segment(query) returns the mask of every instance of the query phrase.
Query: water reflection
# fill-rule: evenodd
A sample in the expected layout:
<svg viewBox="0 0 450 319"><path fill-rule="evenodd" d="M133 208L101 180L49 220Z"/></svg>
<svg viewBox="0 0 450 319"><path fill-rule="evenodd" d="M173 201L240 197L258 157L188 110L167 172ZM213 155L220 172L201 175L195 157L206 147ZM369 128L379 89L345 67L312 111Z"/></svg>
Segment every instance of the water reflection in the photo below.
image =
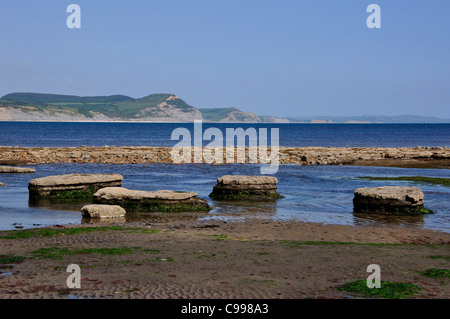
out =
<svg viewBox="0 0 450 319"><path fill-rule="evenodd" d="M450 177L450 170L388 168L383 167L319 166L304 166L282 165L276 175L279 181L278 190L285 198L272 202L237 202L215 201L208 197L218 177L231 174L250 175L259 175L259 167L254 165L232 164L217 166L194 164L179 165L151 164L147 165L71 164L51 164L38 166L37 177L77 172L82 173L121 173L124 177L124 188L153 191L160 189L173 189L175 184L177 189L197 192L199 197L207 200L213 209L207 213L128 213L126 221L157 222L191 220L214 220L235 221L247 218L265 218L275 220L290 220L331 224L375 226L412 227L432 229L449 232L450 219L449 204L449 188L437 185L422 184L418 185L425 194L427 208L432 209L436 214L420 216L391 216L353 213L353 200L355 188L383 186L388 182L382 181L362 180L355 177L366 176L411 176ZM93 203L90 199L65 201L39 200L29 200L29 193L27 187L29 176L4 176L2 181L9 186L0 190L0 229L13 229L16 222L26 228L64 223L79 224L81 220L80 209L85 205Z"/></svg>
<svg viewBox="0 0 450 319"><path fill-rule="evenodd" d="M174 213L168 212L127 212L125 218L127 222L142 222L150 224L153 223L163 223L177 221L195 221L202 217L208 216L207 212L198 213L196 212L172 212Z"/></svg>
<svg viewBox="0 0 450 319"><path fill-rule="evenodd" d="M354 213L354 226L371 226L378 225L401 226L408 226L416 228L423 228L425 223L423 215L412 216L406 215L385 215L381 214L361 213Z"/></svg>
<svg viewBox="0 0 450 319"><path fill-rule="evenodd" d="M86 218L82 217L81 220L81 224L97 224L106 225L111 224L122 223L126 222L126 218L125 217L109 218Z"/></svg>
<svg viewBox="0 0 450 319"><path fill-rule="evenodd" d="M212 206L212 210L208 212L143 212L128 211L124 218L99 219L81 218L81 224L107 223L134 222L159 223L178 221L194 221L200 219L205 219L218 217L229 218L252 217L271 218L275 218L277 214L277 209L276 202L268 201L264 202L250 201L210 201L210 205ZM67 200L43 199L30 198L28 203L29 207L47 210L70 211L75 211L80 212L82 207L93 203L93 199L71 199Z"/></svg>
<svg viewBox="0 0 450 319"><path fill-rule="evenodd" d="M80 211L83 206L88 205L93 203L93 198L81 199L66 199L62 200L48 199L30 198L28 201L28 206L32 208L44 209L49 210L75 211Z"/></svg>
<svg viewBox="0 0 450 319"><path fill-rule="evenodd" d="M161 223L172 222L195 221L201 219L225 219L230 220L250 217L257 218L262 218L279 219L280 215L277 208L277 202L267 201L260 202L256 201L217 201L211 200L210 203L212 210L208 212L141 212L127 211L125 218L98 219L84 218L80 217L82 224L110 224L128 222ZM404 226L419 228L423 228L425 224L423 215L414 216L400 215L388 215L364 213L357 213L353 212L353 224L356 226L375 226L379 225ZM75 211L79 212L84 205L92 204L93 200L89 199L52 200L48 199L33 199L29 199L29 207L47 210L68 211Z"/></svg>
<svg viewBox="0 0 450 319"><path fill-rule="evenodd" d="M243 214L261 214L259 213L267 214L276 215L277 211L277 203L274 201L212 201L212 205L216 214L230 214L234 213Z"/></svg>

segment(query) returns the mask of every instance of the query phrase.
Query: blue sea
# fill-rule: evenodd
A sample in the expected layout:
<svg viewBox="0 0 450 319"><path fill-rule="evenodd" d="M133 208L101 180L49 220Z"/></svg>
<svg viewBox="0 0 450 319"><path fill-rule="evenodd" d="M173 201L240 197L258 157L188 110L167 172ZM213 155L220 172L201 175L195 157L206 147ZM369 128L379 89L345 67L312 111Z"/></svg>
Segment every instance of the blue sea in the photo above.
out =
<svg viewBox="0 0 450 319"><path fill-rule="evenodd" d="M38 227L59 224L79 224L85 222L81 217L80 208L89 202L55 203L35 204L28 201L28 182L34 178L50 175L77 173L118 173L124 176L124 188L150 190L168 189L197 192L201 198L207 199L213 208L209 213L169 214L129 214L128 221L162 222L168 220L196 219L201 220L237 220L251 217L278 220L291 220L346 225L385 226L424 228L450 232L450 187L404 181L375 181L360 179L361 176L425 176L450 178L450 169L415 169L382 167L281 165L275 176L279 179L278 191L285 197L273 203L239 202L235 203L213 201L208 197L218 177L229 174L260 175L260 167L255 164L230 164L215 166L204 164L134 164L120 165L98 164L50 164L30 166L36 169L35 174L1 174L0 179L6 186L0 188L0 230ZM225 136L226 128L268 128L279 128L279 146L293 147L316 146L329 147L409 147L422 146L427 147L450 146L450 124L224 124L203 123L203 130L212 127L220 128ZM171 139L172 131L177 128L187 128L193 133L194 124L130 123L58 123L36 122L0 122L0 146L46 147L59 146L173 146L179 141ZM433 210L434 214L417 217L362 215L353 213L353 193L356 188L381 186L383 185L418 186L424 191L426 207Z"/></svg>
<svg viewBox="0 0 450 319"><path fill-rule="evenodd" d="M294 147L307 147L311 146L332 147L411 147L422 146L437 147L450 145L450 124L254 124L202 123L203 131L212 127L218 128L222 131L225 138L227 128L266 128L270 136L271 128L279 128L279 146ZM36 122L0 122L0 146L47 147L75 147L83 145L90 146L174 146L176 141L171 140L171 133L177 128L187 128L194 137L194 124L188 123L58 123Z"/></svg>

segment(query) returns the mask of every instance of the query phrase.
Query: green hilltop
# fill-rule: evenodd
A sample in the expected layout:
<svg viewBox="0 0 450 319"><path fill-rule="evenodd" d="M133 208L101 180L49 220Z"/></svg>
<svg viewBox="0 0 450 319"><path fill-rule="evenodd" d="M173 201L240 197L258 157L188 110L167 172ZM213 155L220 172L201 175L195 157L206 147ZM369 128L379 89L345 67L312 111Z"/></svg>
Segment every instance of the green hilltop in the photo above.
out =
<svg viewBox="0 0 450 319"><path fill-rule="evenodd" d="M28 109L28 112L32 111L67 111L84 115L85 117L92 118L96 112L112 118L137 119L144 117L161 116L161 109L167 106L172 107L181 112L190 112L195 109L184 101L172 94L165 93L161 94L153 94L140 98L136 99L123 95L99 96L88 96L88 97L69 95L48 94L34 93L13 93L3 96L0 100L0 107L8 107L19 108L23 111Z"/></svg>
<svg viewBox="0 0 450 319"><path fill-rule="evenodd" d="M188 104L174 94L166 93L151 94L137 99L123 95L99 96L84 96L53 94L31 93L12 93L4 96L0 99L0 108L6 108L9 112L0 113L0 120L17 120L23 119L30 120L40 120L50 118L60 120L81 120L85 119L98 120L128 120L137 121L141 120L190 121L202 118L206 121L211 122L229 121L234 122L262 122L258 116L252 113L246 113L234 107L224 108L202 108L198 109ZM4 114L13 113L19 111L20 115L15 118Z"/></svg>
<svg viewBox="0 0 450 319"><path fill-rule="evenodd" d="M1 100L4 100L20 102L25 102L41 104L69 104L73 103L77 104L94 103L119 103L125 101L134 100L133 98L123 95L101 96L84 97L71 95L48 94L36 93L12 93L6 95L1 98Z"/></svg>
<svg viewBox="0 0 450 319"><path fill-rule="evenodd" d="M217 122L225 118L232 112L236 111L240 111L240 110L236 108L231 107L229 108L199 108L199 110L202 114L203 118L208 121L215 122Z"/></svg>
<svg viewBox="0 0 450 319"><path fill-rule="evenodd" d="M171 93L159 93L151 94L141 98L134 98L124 95L96 96L84 96L36 93L11 93L3 96L0 100L0 121L40 121L45 120L62 121L145 121L182 122L191 122L196 119L202 119L207 122L264 123L284 123L288 122L295 123L450 123L450 119L445 119L428 116L402 115L398 116L365 115L357 116L300 116L285 118L281 118L274 116L259 116L251 112L244 112L235 107L215 108L196 108L188 104L182 99Z"/></svg>

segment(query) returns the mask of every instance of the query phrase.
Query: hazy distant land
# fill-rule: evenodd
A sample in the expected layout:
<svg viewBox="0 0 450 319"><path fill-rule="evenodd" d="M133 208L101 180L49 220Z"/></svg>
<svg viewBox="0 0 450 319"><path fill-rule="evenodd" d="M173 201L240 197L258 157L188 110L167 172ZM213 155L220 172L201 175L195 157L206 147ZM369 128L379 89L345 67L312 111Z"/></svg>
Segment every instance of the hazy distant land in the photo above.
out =
<svg viewBox="0 0 450 319"><path fill-rule="evenodd" d="M445 119L434 117L409 115L391 116L366 115L362 116L301 116L284 118L271 115L260 115L250 112L245 112L235 107L223 108L197 108L190 105L176 95L169 93L152 94L138 99L123 95L99 96L91 96L87 97L68 95L31 93L13 93L3 96L0 100L0 121L25 121L90 122L130 121L135 122L192 122L197 119L205 122L244 123L450 123L450 119Z"/></svg>

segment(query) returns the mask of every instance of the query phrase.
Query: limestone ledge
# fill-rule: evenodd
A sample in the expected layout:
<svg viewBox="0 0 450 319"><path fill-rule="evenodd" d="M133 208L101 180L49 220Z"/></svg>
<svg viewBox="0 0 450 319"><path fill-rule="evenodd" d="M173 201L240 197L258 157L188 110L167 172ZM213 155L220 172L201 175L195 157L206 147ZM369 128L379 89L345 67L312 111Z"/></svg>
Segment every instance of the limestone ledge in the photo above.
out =
<svg viewBox="0 0 450 319"><path fill-rule="evenodd" d="M450 168L450 148L446 147L411 147L405 148L357 147L279 147L279 164L321 165L351 165L423 167ZM90 163L129 164L172 163L172 147L116 147L112 146L94 147L18 147L0 146L0 165L17 164L24 165L60 163ZM245 163L268 163L269 159L260 155L247 147L245 151ZM229 149L223 148L223 163L240 163L237 149ZM227 154L234 154L234 161L227 160ZM215 164L214 161L207 161L208 157L204 156L203 163L208 162ZM194 148L192 148L191 160L194 164ZM271 150L269 146L268 151L269 157Z"/></svg>

